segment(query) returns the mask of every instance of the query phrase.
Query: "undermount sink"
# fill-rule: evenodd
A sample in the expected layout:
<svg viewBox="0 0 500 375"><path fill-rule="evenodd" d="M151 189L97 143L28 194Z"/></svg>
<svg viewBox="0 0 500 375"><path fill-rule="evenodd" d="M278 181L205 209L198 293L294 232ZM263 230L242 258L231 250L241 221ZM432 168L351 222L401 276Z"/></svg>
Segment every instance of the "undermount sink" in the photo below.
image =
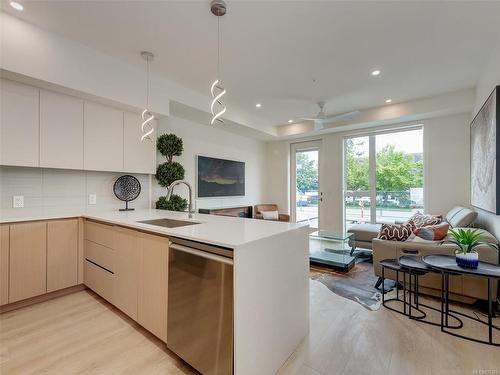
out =
<svg viewBox="0 0 500 375"><path fill-rule="evenodd" d="M173 228L198 224L201 224L197 222L186 221L163 218L161 219L148 220L142 221L138 221L138 223L141 223L153 225L170 228Z"/></svg>

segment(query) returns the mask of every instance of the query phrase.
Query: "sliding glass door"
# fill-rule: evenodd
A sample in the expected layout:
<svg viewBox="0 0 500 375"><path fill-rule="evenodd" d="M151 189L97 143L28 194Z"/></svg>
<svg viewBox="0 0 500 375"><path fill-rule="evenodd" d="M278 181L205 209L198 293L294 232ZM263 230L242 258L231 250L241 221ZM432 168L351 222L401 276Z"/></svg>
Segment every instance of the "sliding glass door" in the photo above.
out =
<svg viewBox="0 0 500 375"><path fill-rule="evenodd" d="M364 223L393 223L407 220L415 211L424 209L423 190L423 127L416 127L412 129L370 134L365 136L349 137L344 139L344 214L346 231L352 224Z"/></svg>
<svg viewBox="0 0 500 375"><path fill-rule="evenodd" d="M319 228L319 215L320 203L322 199L322 194L319 189L319 164L321 141L312 141L291 144L291 209L292 219L296 222L303 222L307 223L313 228Z"/></svg>

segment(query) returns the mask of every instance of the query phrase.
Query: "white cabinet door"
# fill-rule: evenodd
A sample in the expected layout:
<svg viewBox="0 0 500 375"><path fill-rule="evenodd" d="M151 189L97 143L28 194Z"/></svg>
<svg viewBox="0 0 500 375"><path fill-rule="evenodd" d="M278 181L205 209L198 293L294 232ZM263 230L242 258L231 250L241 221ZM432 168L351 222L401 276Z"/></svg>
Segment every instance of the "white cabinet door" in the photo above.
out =
<svg viewBox="0 0 500 375"><path fill-rule="evenodd" d="M40 93L40 166L44 167L78 169L83 169L83 100L78 98L49 91L41 90Z"/></svg>
<svg viewBox="0 0 500 375"><path fill-rule="evenodd" d="M27 166L34 167L39 166L39 89L12 81L3 79L0 82L1 99L0 118L0 165L6 165Z"/></svg>
<svg viewBox="0 0 500 375"><path fill-rule="evenodd" d="M142 119L140 114L125 112L124 115L124 171L132 173L139 173L156 174L156 125L155 121L152 122L155 132L151 135L153 142L146 139L141 142L142 133L141 128Z"/></svg>
<svg viewBox="0 0 500 375"><path fill-rule="evenodd" d="M114 171L123 171L123 112L113 108L91 102L85 101L84 106L84 169L89 170Z"/></svg>

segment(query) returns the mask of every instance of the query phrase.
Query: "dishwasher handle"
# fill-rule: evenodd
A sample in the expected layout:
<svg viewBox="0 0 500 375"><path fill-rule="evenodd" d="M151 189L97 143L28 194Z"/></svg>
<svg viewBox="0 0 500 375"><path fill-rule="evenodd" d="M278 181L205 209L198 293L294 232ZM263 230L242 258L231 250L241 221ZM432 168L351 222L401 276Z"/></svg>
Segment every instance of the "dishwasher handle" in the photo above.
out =
<svg viewBox="0 0 500 375"><path fill-rule="evenodd" d="M189 247L174 243L172 243L171 245L170 243L170 248L176 250L184 252L204 258L223 263L230 265L233 265L233 259L218 255L203 251Z"/></svg>

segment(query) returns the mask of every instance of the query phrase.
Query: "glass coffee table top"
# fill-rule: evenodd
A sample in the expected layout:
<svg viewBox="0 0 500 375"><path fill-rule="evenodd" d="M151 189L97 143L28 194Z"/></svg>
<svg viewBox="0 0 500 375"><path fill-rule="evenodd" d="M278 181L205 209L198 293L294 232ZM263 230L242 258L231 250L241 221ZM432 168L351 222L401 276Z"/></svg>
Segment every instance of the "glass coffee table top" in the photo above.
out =
<svg viewBox="0 0 500 375"><path fill-rule="evenodd" d="M328 231L317 231L310 234L310 263L328 267L336 268L347 271L353 267L356 258L352 256L352 248L349 244L349 240L353 237L353 233L339 233Z"/></svg>
<svg viewBox="0 0 500 375"><path fill-rule="evenodd" d="M310 234L311 239L312 238L323 239L329 239L342 241L346 241L350 239L350 238L354 238L354 233L344 232L337 232L326 230L319 230Z"/></svg>

